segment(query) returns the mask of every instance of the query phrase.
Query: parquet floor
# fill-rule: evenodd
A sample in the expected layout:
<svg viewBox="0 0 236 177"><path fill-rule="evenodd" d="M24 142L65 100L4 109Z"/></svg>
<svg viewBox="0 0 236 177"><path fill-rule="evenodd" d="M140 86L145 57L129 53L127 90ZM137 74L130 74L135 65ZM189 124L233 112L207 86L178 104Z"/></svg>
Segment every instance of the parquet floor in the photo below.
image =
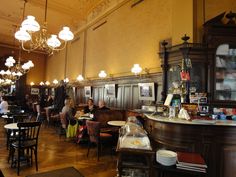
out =
<svg viewBox="0 0 236 177"><path fill-rule="evenodd" d="M111 157L109 149L101 155L99 163L97 161L96 154L96 150L95 148L91 150L88 158L86 157L87 149L87 145L79 145L67 140L63 137L59 138L58 134L56 132L54 127L47 127L43 125L40 131L39 142L38 154L39 172L43 172L52 170L66 167L73 166L77 169L86 177L112 177L116 176L116 156L114 155ZM16 168L11 168L7 161L8 155L8 151L6 148L6 135L4 127L4 122L2 118L0 118L0 168L5 176L6 177L17 177ZM27 166L23 166L20 171L20 177L24 177L27 175L36 173L34 163L32 167Z"/></svg>

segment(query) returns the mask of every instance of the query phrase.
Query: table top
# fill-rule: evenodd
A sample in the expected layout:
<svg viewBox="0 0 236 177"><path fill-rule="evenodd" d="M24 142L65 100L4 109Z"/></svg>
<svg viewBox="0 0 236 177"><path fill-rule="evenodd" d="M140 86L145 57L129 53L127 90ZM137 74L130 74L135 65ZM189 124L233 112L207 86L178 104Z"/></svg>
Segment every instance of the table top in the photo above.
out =
<svg viewBox="0 0 236 177"><path fill-rule="evenodd" d="M17 124L18 123L12 123L4 125L5 130L6 129L17 130L18 129Z"/></svg>
<svg viewBox="0 0 236 177"><path fill-rule="evenodd" d="M127 121L122 121L118 120L116 121L108 121L107 123L108 125L117 126L124 126L126 122Z"/></svg>

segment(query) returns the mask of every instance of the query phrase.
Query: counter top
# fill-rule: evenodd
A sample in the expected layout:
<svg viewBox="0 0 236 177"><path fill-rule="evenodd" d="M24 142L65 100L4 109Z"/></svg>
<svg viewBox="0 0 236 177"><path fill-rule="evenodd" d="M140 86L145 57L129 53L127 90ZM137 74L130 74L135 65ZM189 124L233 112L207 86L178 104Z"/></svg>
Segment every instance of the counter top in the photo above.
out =
<svg viewBox="0 0 236 177"><path fill-rule="evenodd" d="M145 114L144 114L147 118L153 120L161 122L169 123L180 124L197 125L206 125L223 126L236 126L236 121L230 120L215 120L201 119L197 119L187 120L176 118L170 118L157 115Z"/></svg>

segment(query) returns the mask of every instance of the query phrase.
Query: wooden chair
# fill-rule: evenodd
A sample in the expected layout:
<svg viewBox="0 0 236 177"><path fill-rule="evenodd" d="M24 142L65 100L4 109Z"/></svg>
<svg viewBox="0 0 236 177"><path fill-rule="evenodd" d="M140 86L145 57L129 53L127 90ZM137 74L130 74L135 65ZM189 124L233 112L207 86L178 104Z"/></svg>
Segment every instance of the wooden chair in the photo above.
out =
<svg viewBox="0 0 236 177"><path fill-rule="evenodd" d="M112 135L108 133L100 133L100 122L92 121L87 120L86 122L87 130L89 137L89 143L88 147L87 156L88 158L89 153L92 143L96 144L97 146L97 159L99 162L99 158L101 151L101 145L106 142L109 143L111 143L112 139ZM111 155L112 153L112 145L111 147Z"/></svg>
<svg viewBox="0 0 236 177"><path fill-rule="evenodd" d="M37 122L44 122L45 119L46 121L46 111L43 111L43 110L40 105L36 105L37 118L36 119Z"/></svg>
<svg viewBox="0 0 236 177"><path fill-rule="evenodd" d="M0 177L4 177L3 173L2 172L0 168Z"/></svg>
<svg viewBox="0 0 236 177"><path fill-rule="evenodd" d="M7 119L7 124L9 123L13 123L24 122L30 117L27 115L16 114L16 115L11 116L13 117L12 119L10 118ZM17 132L18 131L13 130L15 131L11 130L7 130L7 150L8 148L10 143L15 140Z"/></svg>
<svg viewBox="0 0 236 177"><path fill-rule="evenodd" d="M59 134L60 138L62 135L66 136L67 125L68 127L66 117L66 113L60 113L62 112L59 113L61 125L60 127Z"/></svg>
<svg viewBox="0 0 236 177"><path fill-rule="evenodd" d="M10 146L10 154L12 165L13 167L14 161L17 165L17 173L19 176L20 168L20 163L22 160L26 160L28 162L30 161L32 165L33 152L34 153L36 166L36 171L38 171L37 151L38 151L38 139L41 122L20 122L16 125L19 127L18 136L17 140L11 143ZM17 151L17 155L15 159L14 160L15 152L16 151Z"/></svg>

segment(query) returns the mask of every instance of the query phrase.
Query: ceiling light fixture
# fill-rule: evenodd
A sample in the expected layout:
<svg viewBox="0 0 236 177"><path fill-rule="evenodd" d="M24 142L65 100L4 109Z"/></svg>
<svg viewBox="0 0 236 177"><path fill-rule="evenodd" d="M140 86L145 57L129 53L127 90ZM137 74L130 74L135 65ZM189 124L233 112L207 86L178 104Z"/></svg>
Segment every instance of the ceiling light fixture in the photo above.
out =
<svg viewBox="0 0 236 177"><path fill-rule="evenodd" d="M131 72L135 74L136 75L137 75L142 72L142 69L139 64L134 64L132 68L131 67Z"/></svg>
<svg viewBox="0 0 236 177"><path fill-rule="evenodd" d="M102 69L98 75L100 78L105 78L107 75L105 71L103 70Z"/></svg>
<svg viewBox="0 0 236 177"><path fill-rule="evenodd" d="M21 47L19 50L19 58L17 64L16 61L12 56L10 56L6 59L5 66L9 69L5 70L1 70L0 73L1 77L6 80L8 84L14 84L16 80L17 80L23 75L27 73L34 65L32 61L30 60L22 65L21 64ZM7 81L9 80L13 81L11 82Z"/></svg>
<svg viewBox="0 0 236 177"><path fill-rule="evenodd" d="M78 75L78 77L76 79L79 81L83 81L84 79L82 75Z"/></svg>
<svg viewBox="0 0 236 177"><path fill-rule="evenodd" d="M59 83L57 79L54 79L53 82L53 84L57 85Z"/></svg>
<svg viewBox="0 0 236 177"><path fill-rule="evenodd" d="M30 52L34 50L39 49L44 51L49 54L53 54L53 51L57 51L62 50L66 47L67 42L72 40L74 38L74 34L70 31L69 27L63 27L63 29L58 33L59 40L57 37L57 35L53 34L52 34L50 38L47 33L47 0L46 0L45 7L44 24L40 27L39 23L35 20L35 17L30 15L21 23L21 27L20 28L15 34L15 38L19 40L23 49L24 50ZM23 19L24 19L25 11L25 6L27 2L27 0L24 1L23 15ZM60 39L64 42L63 46L61 46L61 42Z"/></svg>

